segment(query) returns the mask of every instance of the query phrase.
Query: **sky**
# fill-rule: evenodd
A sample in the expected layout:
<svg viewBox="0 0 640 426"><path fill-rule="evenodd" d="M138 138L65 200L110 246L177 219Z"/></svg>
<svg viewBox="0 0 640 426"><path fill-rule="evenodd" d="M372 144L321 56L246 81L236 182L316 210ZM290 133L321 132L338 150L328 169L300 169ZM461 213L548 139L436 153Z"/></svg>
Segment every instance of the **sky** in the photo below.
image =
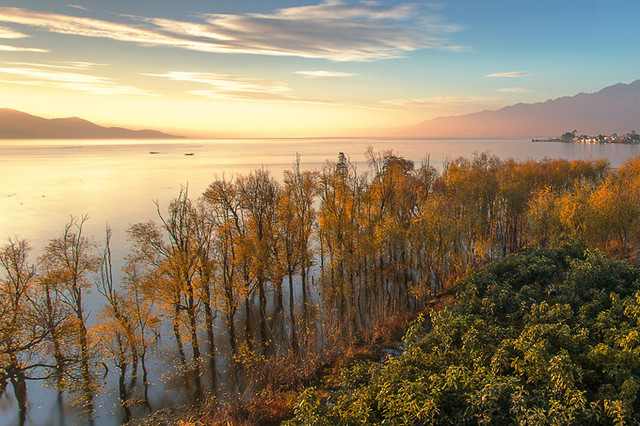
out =
<svg viewBox="0 0 640 426"><path fill-rule="evenodd" d="M440 116L456 115L520 103L538 102L582 92L591 93L616 83L629 83L640 78L640 5L639 1L455 0L441 2L321 0L302 1L220 0L0 0L0 107L11 108L48 118L78 116L102 125L157 129L190 137L265 137L384 136L394 129Z"/></svg>

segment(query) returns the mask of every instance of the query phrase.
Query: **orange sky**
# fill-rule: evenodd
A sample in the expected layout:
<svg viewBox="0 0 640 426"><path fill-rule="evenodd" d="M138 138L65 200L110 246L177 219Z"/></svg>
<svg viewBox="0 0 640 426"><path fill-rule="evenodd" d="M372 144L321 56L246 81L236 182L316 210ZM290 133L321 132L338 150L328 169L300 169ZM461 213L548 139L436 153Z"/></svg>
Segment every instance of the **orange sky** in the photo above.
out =
<svg viewBox="0 0 640 426"><path fill-rule="evenodd" d="M156 129L193 137L352 136L384 135L396 127L416 124L426 119L492 109L521 102L536 102L580 92L592 92L613 83L637 80L640 58L637 52L639 3L627 0L609 6L573 1L478 2L474 0L458 0L439 4L391 0L369 1L325 0L207 3L191 0L172 2L83 0L72 3L56 0L4 0L0 10L0 106L49 118L79 116L101 125ZM599 23L588 31L556 31L567 22L595 22Z"/></svg>

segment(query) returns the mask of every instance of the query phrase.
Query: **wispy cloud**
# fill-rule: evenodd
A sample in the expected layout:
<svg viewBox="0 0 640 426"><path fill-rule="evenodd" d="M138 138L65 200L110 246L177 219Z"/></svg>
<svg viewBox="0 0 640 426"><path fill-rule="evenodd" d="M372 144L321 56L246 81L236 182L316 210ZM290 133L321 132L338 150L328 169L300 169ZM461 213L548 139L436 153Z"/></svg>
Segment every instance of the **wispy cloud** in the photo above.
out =
<svg viewBox="0 0 640 426"><path fill-rule="evenodd" d="M499 92L512 93L526 93L530 92L530 90L525 88L519 87L510 87L506 88L502 88L498 89Z"/></svg>
<svg viewBox="0 0 640 426"><path fill-rule="evenodd" d="M0 51L15 52L27 52L46 53L50 50L37 48L22 47L7 45L0 45Z"/></svg>
<svg viewBox="0 0 640 426"><path fill-rule="evenodd" d="M89 18L77 17L53 13L32 11L26 9L6 7L0 7L0 21L13 23L36 27L55 33L76 35L81 36L113 39L151 45L179 45L182 41L172 37L140 27Z"/></svg>
<svg viewBox="0 0 640 426"><path fill-rule="evenodd" d="M14 65L39 68L67 69L70 70L84 70L96 67L102 66L106 66L106 64L93 63L89 62L70 62L66 61L62 62L53 62L49 63L41 62L36 63L26 62L20 62L4 61L3 63L7 65Z"/></svg>
<svg viewBox="0 0 640 426"><path fill-rule="evenodd" d="M99 95L126 95L155 96L155 94L136 87L125 85L121 85L109 78L82 73L53 70L33 64L32 66L0 67L0 75L8 76L1 81L5 83L63 89L79 91ZM8 78L9 76L18 77L19 79L13 80Z"/></svg>
<svg viewBox="0 0 640 426"><path fill-rule="evenodd" d="M312 79L339 78L357 76L358 74L344 72L330 71L318 70L313 71L295 71L294 73L304 76L305 78Z"/></svg>
<svg viewBox="0 0 640 426"><path fill-rule="evenodd" d="M276 10L272 13L222 14L204 14L189 22L157 18L122 16L130 22L122 23L7 7L0 8L0 21L32 26L56 33L113 39L145 45L166 46L208 52L239 53L320 58L336 61L369 61L402 56L408 52L426 48L459 49L447 37L462 27L444 22L434 7L424 4L407 4L390 7L371 1L365 1L352 5L339 0L326 0L316 5L292 7Z"/></svg>
<svg viewBox="0 0 640 426"><path fill-rule="evenodd" d="M176 82L190 83L202 87L190 88L185 88L185 93L196 96L205 97L209 99L218 100L277 102L330 105L341 105L359 108L376 109L381 108L377 106L354 104L341 101L297 96L293 94L293 90L285 83L276 81L261 79L243 75L222 74L184 71L172 71L167 73L155 74L149 73L143 75L167 79Z"/></svg>
<svg viewBox="0 0 640 426"><path fill-rule="evenodd" d="M382 104L399 108L430 108L438 106L453 106L462 104L466 104L478 102L483 102L496 100L496 98L490 98L477 96L463 97L456 97L452 96L450 97L438 97L399 99L381 101Z"/></svg>
<svg viewBox="0 0 640 426"><path fill-rule="evenodd" d="M176 71L160 74L144 74L149 76L165 78L173 81L195 83L201 85L206 86L206 89L200 90L191 90L187 92L191 94L217 99L258 100L290 100L295 99L286 93L292 90L283 83L279 82L238 75Z"/></svg>
<svg viewBox="0 0 640 426"><path fill-rule="evenodd" d="M89 11L89 9L88 8L81 5L75 4L67 4L67 7L73 8L85 11Z"/></svg>
<svg viewBox="0 0 640 426"><path fill-rule="evenodd" d="M65 62L60 62L61 66L65 66L76 69L86 69L98 67L102 67L107 66L107 64L81 61L67 61Z"/></svg>
<svg viewBox="0 0 640 426"><path fill-rule="evenodd" d="M15 39L28 37L28 35L18 32L9 28L0 26L0 38L5 39Z"/></svg>
<svg viewBox="0 0 640 426"><path fill-rule="evenodd" d="M487 74L486 77L495 78L493 77L502 78L511 78L524 77L531 76L532 74L528 72L522 71L512 71L514 72L509 72L497 73Z"/></svg>

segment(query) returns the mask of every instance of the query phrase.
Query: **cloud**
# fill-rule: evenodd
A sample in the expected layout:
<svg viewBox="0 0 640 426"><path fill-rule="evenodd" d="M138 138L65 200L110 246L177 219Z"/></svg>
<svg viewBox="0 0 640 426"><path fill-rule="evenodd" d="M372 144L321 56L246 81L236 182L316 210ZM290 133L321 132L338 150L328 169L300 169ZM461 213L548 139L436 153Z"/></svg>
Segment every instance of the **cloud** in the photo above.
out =
<svg viewBox="0 0 640 426"><path fill-rule="evenodd" d="M502 88L498 89L499 92L512 93L526 93L530 92L530 90L525 88L517 87L510 87L506 88Z"/></svg>
<svg viewBox="0 0 640 426"><path fill-rule="evenodd" d="M68 62L70 61L62 62L45 63L43 62L34 63L26 62L13 62L5 61L4 64L11 65L16 65L29 67L44 68L63 69L80 70L84 70L100 66L105 66L106 64L93 63L89 62Z"/></svg>
<svg viewBox="0 0 640 426"><path fill-rule="evenodd" d="M32 65L33 66L11 67L0 67L0 75L12 76L19 77L19 80L11 80L6 78L2 80L3 83L18 84L22 85L46 87L60 89L67 89L84 92L97 95L127 95L158 96L142 89L130 86L118 84L109 78L74 72L67 72L48 69L42 66Z"/></svg>
<svg viewBox="0 0 640 426"><path fill-rule="evenodd" d="M147 29L134 26L89 18L77 17L45 12L37 12L24 9L8 7L0 7L0 21L13 23L36 27L55 33L76 35L89 37L108 38L117 40L135 42L143 44L164 45L179 44L180 40L151 31Z"/></svg>
<svg viewBox="0 0 640 426"><path fill-rule="evenodd" d="M330 105L340 105L361 108L369 108L379 109L379 107L366 105L360 105L337 101L314 98L305 98L293 95L291 88L284 83L276 81L255 78L242 75L209 73L182 71L172 71L167 73L157 74L148 73L143 75L167 79L177 82L191 83L203 87L192 89L186 89L187 94L204 97L215 100L252 101L259 101Z"/></svg>
<svg viewBox="0 0 640 426"><path fill-rule="evenodd" d="M181 71L174 71L161 74L144 74L144 75L169 79L173 81L193 83L207 87L204 89L187 91L191 94L219 100L223 99L232 100L261 100L284 101L295 101L299 99L287 94L292 90L283 83L275 81L260 79L239 75L208 73L191 72Z"/></svg>
<svg viewBox="0 0 640 426"><path fill-rule="evenodd" d="M276 10L271 13L223 14L203 14L191 21L129 16L120 16L130 22L122 23L7 7L0 8L0 21L36 27L50 32L90 37L106 38L145 45L172 47L206 52L251 54L321 58L336 61L370 61L404 56L408 52L426 48L460 49L448 40L448 35L460 30L460 26L445 23L436 13L436 8L425 4L407 4L390 7L369 0L352 5L339 0L326 0L316 5L291 7Z"/></svg>
<svg viewBox="0 0 640 426"><path fill-rule="evenodd" d="M5 39L15 39L29 37L28 35L15 31L9 28L0 26L0 38Z"/></svg>
<svg viewBox="0 0 640 426"><path fill-rule="evenodd" d="M8 45L0 45L0 51L15 52L28 52L45 53L49 52L49 50L37 48L20 47Z"/></svg>
<svg viewBox="0 0 640 426"><path fill-rule="evenodd" d="M88 62L80 61L68 61L64 62L60 62L61 66L66 66L70 68L77 69L87 69L97 67L102 67L107 66L107 64L101 63Z"/></svg>
<svg viewBox="0 0 640 426"><path fill-rule="evenodd" d="M85 11L89 11L89 9L83 6L76 4L67 4L67 7L73 8Z"/></svg>
<svg viewBox="0 0 640 426"><path fill-rule="evenodd" d="M397 99L381 101L382 104L400 108L428 108L445 105L448 106L478 102L483 102L495 100L497 99L477 96L463 97L456 97L452 96L450 97L442 97L420 98Z"/></svg>
<svg viewBox="0 0 640 426"><path fill-rule="evenodd" d="M295 71L294 73L304 76L305 78L312 79L337 78L349 77L353 76L357 76L358 74L342 72L330 71L317 70L315 71Z"/></svg>
<svg viewBox="0 0 640 426"><path fill-rule="evenodd" d="M510 78L525 77L530 76L533 74L527 72L521 71L515 71L511 72L507 72L499 73L487 74L486 77L495 78L493 77L504 78Z"/></svg>

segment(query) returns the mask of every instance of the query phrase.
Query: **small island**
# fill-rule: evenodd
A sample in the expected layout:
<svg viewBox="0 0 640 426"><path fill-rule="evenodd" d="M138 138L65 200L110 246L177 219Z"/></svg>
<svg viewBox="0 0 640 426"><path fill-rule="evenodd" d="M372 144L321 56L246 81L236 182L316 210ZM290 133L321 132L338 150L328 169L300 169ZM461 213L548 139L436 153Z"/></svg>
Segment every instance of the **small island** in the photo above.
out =
<svg viewBox="0 0 640 426"><path fill-rule="evenodd" d="M610 135L599 134L598 136L591 136L583 134L577 136L577 130L563 133L559 138L532 138L531 142L552 142L575 143L602 144L640 144L640 135L633 130L629 133L621 135L614 133Z"/></svg>

